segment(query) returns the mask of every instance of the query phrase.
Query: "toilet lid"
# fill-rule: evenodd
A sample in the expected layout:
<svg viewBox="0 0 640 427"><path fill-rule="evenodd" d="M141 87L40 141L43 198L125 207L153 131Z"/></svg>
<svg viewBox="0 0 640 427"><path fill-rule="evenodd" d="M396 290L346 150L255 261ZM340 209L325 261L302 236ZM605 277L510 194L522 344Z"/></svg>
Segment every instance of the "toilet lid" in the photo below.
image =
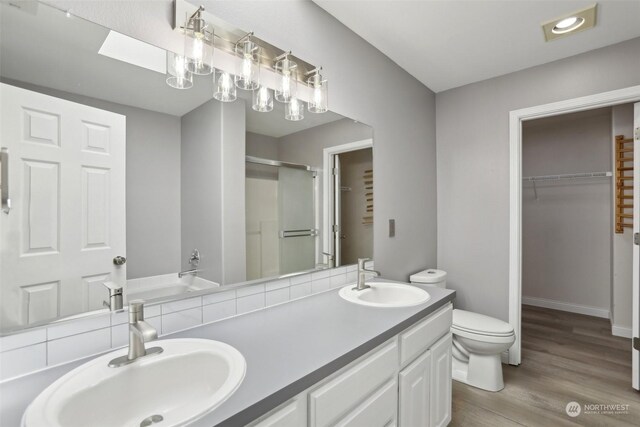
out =
<svg viewBox="0 0 640 427"><path fill-rule="evenodd" d="M453 317L452 328L466 332L484 335L499 336L508 336L513 334L513 328L510 324L495 318L472 312L457 309L453 309Z"/></svg>

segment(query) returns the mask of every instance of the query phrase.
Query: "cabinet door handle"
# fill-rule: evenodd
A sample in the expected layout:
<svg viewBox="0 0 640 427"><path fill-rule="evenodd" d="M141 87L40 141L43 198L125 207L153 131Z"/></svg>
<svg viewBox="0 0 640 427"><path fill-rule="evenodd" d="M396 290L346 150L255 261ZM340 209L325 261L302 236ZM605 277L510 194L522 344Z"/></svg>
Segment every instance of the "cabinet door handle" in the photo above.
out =
<svg viewBox="0 0 640 427"><path fill-rule="evenodd" d="M9 154L8 149L4 147L0 149L0 165L1 170L0 181L0 190L1 208L4 213L8 214L11 208L11 201L9 195Z"/></svg>

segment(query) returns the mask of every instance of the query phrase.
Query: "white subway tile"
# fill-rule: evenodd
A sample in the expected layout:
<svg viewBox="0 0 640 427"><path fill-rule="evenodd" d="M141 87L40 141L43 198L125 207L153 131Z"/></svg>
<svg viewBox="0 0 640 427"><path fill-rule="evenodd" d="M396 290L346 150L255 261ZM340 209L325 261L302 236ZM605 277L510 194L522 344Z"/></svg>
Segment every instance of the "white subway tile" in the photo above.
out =
<svg viewBox="0 0 640 427"><path fill-rule="evenodd" d="M265 287L264 283L260 283L262 284L257 284L245 286L246 287L238 288L236 291L238 299L239 298L260 293L264 293L265 291Z"/></svg>
<svg viewBox="0 0 640 427"><path fill-rule="evenodd" d="M0 380L11 378L37 370L42 369L46 367L46 356L47 352L45 343L41 343L11 350L0 353Z"/></svg>
<svg viewBox="0 0 640 427"><path fill-rule="evenodd" d="M229 290L227 291L218 292L202 296L203 301L203 305L213 304L219 302L231 300L235 300L236 296L236 290Z"/></svg>
<svg viewBox="0 0 640 427"><path fill-rule="evenodd" d="M198 307L190 309L166 314L162 316L162 334L164 335L181 330L196 326L202 324L202 307Z"/></svg>
<svg viewBox="0 0 640 427"><path fill-rule="evenodd" d="M265 294L263 293L242 297L236 300L237 304L237 314L241 314L259 309L264 308L265 304Z"/></svg>
<svg viewBox="0 0 640 427"><path fill-rule="evenodd" d="M313 294L325 291L329 289L330 287L330 279L329 277L321 279L312 281L312 292Z"/></svg>
<svg viewBox="0 0 640 427"><path fill-rule="evenodd" d="M291 300L304 297L305 296L311 295L312 291L311 284L311 282L306 282L308 283L304 283L290 287L290 298Z"/></svg>
<svg viewBox="0 0 640 427"><path fill-rule="evenodd" d="M304 283L311 282L312 280L312 274L308 273L310 274L305 274L291 277L290 279L290 283L292 286Z"/></svg>
<svg viewBox="0 0 640 427"><path fill-rule="evenodd" d="M107 328L111 325L110 313L106 313L100 315L92 316L82 319L75 319L48 327L47 332L48 340L51 340L86 332L100 329Z"/></svg>
<svg viewBox="0 0 640 427"><path fill-rule="evenodd" d="M47 364L50 366L70 361L91 355L110 349L111 345L111 328L105 328L50 341L47 344Z"/></svg>
<svg viewBox="0 0 640 427"><path fill-rule="evenodd" d="M351 271L346 274L346 282L349 283L356 283L357 281L357 271Z"/></svg>
<svg viewBox="0 0 640 427"><path fill-rule="evenodd" d="M236 300L234 299L203 306L203 323L207 323L230 317L234 316L236 313Z"/></svg>
<svg viewBox="0 0 640 427"><path fill-rule="evenodd" d="M347 273L352 272L356 272L357 270L357 264L354 264L350 265L346 265Z"/></svg>
<svg viewBox="0 0 640 427"><path fill-rule="evenodd" d="M266 292L266 307L289 301L289 296L290 290L288 286L284 288L278 289L271 291Z"/></svg>
<svg viewBox="0 0 640 427"><path fill-rule="evenodd" d="M324 269L326 270L322 270L315 272L311 273L312 278L312 282L320 279L327 278L331 276L331 269Z"/></svg>
<svg viewBox="0 0 640 427"><path fill-rule="evenodd" d="M333 288L337 287L342 286L346 283L346 272L345 274L335 275L336 276L331 276L330 281L330 287Z"/></svg>
<svg viewBox="0 0 640 427"><path fill-rule="evenodd" d="M47 338L46 328L39 329L35 329L1 337L0 338L0 353L18 348L24 347L43 342L46 342Z"/></svg>
<svg viewBox="0 0 640 427"><path fill-rule="evenodd" d="M282 279L274 281L268 282L264 285L266 285L266 290L267 292L287 287L290 285L290 281L287 277L286 279Z"/></svg>
<svg viewBox="0 0 640 427"><path fill-rule="evenodd" d="M341 267L335 268L331 270L331 276L341 275L342 274L346 274L347 270L347 268L343 266Z"/></svg>
<svg viewBox="0 0 640 427"><path fill-rule="evenodd" d="M163 315L179 311L201 307L202 303L202 297L195 297L191 298L173 301L166 303L162 304L161 311Z"/></svg>

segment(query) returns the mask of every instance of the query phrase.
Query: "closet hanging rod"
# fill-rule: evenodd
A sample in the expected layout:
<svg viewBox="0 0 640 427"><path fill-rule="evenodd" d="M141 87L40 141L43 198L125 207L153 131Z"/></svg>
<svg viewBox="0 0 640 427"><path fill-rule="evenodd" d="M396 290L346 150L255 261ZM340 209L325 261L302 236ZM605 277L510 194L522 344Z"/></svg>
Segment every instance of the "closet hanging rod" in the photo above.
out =
<svg viewBox="0 0 640 427"><path fill-rule="evenodd" d="M549 175L533 176L527 177L523 177L523 181L553 181L567 179L593 178L612 177L613 173L609 171L605 172L579 173L571 174Z"/></svg>

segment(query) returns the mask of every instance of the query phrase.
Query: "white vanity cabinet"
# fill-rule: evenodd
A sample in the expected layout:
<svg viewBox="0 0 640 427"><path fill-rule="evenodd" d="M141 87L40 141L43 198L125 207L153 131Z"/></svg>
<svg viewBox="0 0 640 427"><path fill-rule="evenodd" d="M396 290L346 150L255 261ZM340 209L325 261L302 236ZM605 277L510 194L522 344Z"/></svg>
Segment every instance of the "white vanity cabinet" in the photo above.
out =
<svg viewBox="0 0 640 427"><path fill-rule="evenodd" d="M324 380L252 423L251 426L268 427L325 427L329 426L354 427L435 427L445 426L451 421L451 337L452 305L449 303L437 311Z"/></svg>

